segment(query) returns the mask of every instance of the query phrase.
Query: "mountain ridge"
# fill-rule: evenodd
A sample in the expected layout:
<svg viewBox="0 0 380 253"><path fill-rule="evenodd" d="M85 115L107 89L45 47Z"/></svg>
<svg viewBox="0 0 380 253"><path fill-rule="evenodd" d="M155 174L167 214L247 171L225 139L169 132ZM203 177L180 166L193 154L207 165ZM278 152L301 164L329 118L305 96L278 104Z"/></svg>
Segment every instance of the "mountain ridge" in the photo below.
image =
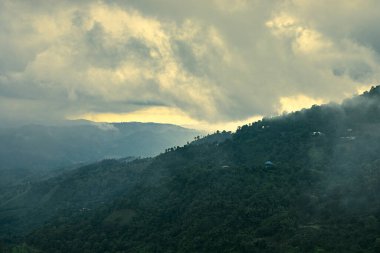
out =
<svg viewBox="0 0 380 253"><path fill-rule="evenodd" d="M12 170L16 176L13 181L18 181L22 178L27 180L56 172L94 162L107 158L120 158L128 156L143 157L153 156L163 152L167 148L184 144L201 133L192 129L188 129L175 125L132 122L133 123L97 123L86 121L75 121L75 123L70 122L66 124L52 126L36 124L22 126L15 128L0 128L0 176L4 179L12 176ZM0 188L8 185L4 180L0 180Z"/></svg>
<svg viewBox="0 0 380 253"><path fill-rule="evenodd" d="M105 203L85 211L78 211L77 207L61 210L43 226L26 236L25 241L28 245L45 252L246 252L377 252L380 248L380 202L376 195L380 190L380 131L380 101L377 96L379 86L370 91L371 96L363 95L345 101L340 105L329 104L310 108L279 117L265 118L252 124L242 126L230 137L221 142L211 140L193 145L186 145L170 150L151 159L141 159L130 163L114 160L104 161L102 165L91 165L87 168L92 172L99 170L99 175L91 174L95 181L103 178L105 186L116 177L122 185L130 179L125 176L133 170L138 175L128 189L124 188ZM81 180L79 175L67 178L84 189L91 189L91 183L86 187L86 172ZM267 161L273 162L275 166L264 166ZM79 174L87 170L82 168L73 173ZM68 181L62 186L73 184Z"/></svg>

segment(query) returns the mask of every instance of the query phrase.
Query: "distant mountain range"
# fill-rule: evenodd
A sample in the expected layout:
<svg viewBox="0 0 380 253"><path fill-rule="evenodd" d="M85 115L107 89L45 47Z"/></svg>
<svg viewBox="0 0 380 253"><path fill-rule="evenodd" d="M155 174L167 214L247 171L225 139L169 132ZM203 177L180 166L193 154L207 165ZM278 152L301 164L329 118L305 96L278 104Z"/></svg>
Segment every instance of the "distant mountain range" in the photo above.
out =
<svg viewBox="0 0 380 253"><path fill-rule="evenodd" d="M144 157L155 156L171 147L182 145L200 135L199 131L188 129L174 125L167 124L145 123L132 122L128 123L98 123L86 121L68 121L56 126L36 125L28 125L10 128L0 128L0 187L12 182L15 184L29 176L40 176L58 169L87 164L109 158L136 157Z"/></svg>
<svg viewBox="0 0 380 253"><path fill-rule="evenodd" d="M75 169L52 178L8 188L0 193L0 234L9 249L31 252L247 252L275 253L280 252L313 253L320 252L379 252L380 248L380 124L380 87L373 87L370 91L338 104L316 106L283 116L266 118L260 121L239 127L236 133L219 132L180 147L170 149L156 157L131 160L119 159L110 159Z"/></svg>

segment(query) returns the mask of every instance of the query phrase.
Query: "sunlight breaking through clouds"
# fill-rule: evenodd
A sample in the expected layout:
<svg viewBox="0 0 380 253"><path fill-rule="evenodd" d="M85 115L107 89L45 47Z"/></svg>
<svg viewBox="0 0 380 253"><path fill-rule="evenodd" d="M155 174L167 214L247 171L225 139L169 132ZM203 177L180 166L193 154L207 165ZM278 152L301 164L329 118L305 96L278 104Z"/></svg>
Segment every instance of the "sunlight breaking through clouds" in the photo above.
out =
<svg viewBox="0 0 380 253"><path fill-rule="evenodd" d="M319 105L327 102L322 99L314 99L310 97L300 94L301 95L297 95L289 97L281 97L280 100L280 108L278 109L278 113L280 114L293 112L301 109L308 108L314 105Z"/></svg>
<svg viewBox="0 0 380 253"><path fill-rule="evenodd" d="M3 53L0 63L0 101L3 106L0 111L3 120L50 121L90 114L141 115L135 120L144 121L149 116L136 112L147 112L158 107L171 108L177 113L164 120L184 125L188 122L205 122L209 125L242 121L255 115L276 115L282 108L295 110L311 104L297 98L300 94L316 103L332 101L338 102L360 89L377 83L380 78L380 36L376 36L377 26L380 16L375 10L380 6L377 1L356 2L338 1L334 2L322 1L315 2L300 0L279 2L273 1L218 0L206 2L198 0L187 2L168 0L160 3L149 0L123 2L115 0L107 1L85 1L75 2L63 0L53 6L40 1L36 5L25 1L2 1L0 8L0 49ZM13 105L29 105L27 110ZM283 98L296 98L296 102ZM187 116L181 119L181 112Z"/></svg>

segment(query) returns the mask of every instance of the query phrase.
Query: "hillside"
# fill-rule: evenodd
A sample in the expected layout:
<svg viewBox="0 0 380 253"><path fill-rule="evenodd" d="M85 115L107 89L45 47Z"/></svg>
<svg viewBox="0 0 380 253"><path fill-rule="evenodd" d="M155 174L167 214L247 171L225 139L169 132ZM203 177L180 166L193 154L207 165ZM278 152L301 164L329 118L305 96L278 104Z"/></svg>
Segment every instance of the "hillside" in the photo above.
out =
<svg viewBox="0 0 380 253"><path fill-rule="evenodd" d="M362 95L346 100L340 105L330 104L311 108L279 117L267 118L249 125L242 126L229 138L222 142L205 141L194 145L186 145L151 159L138 160L139 166L134 170L138 175L134 183L114 194L102 205L80 212L76 209L58 210L50 221L24 238L28 246L42 252L348 252L380 252L380 200L377 196L380 190L380 87L375 87ZM98 174L106 183L116 176L120 182L129 182L128 172L134 163L123 163L119 161L110 161L111 165L104 164L101 170L108 174ZM82 178L77 175L69 180L78 180L77 185L83 185L88 180L87 175ZM103 191L110 191L112 184L105 183ZM95 185L83 188L98 187L100 183L94 178Z"/></svg>
<svg viewBox="0 0 380 253"><path fill-rule="evenodd" d="M34 228L41 226L45 221L61 212L80 212L92 209L105 204L110 199L118 198L122 194L127 191L138 182L140 173L140 168L145 166L151 162L149 158L141 160L137 159L125 160L127 159L115 160L106 160L70 171L61 175L44 180L22 184L4 189L0 194L0 238L9 238L13 236L19 236L29 232Z"/></svg>

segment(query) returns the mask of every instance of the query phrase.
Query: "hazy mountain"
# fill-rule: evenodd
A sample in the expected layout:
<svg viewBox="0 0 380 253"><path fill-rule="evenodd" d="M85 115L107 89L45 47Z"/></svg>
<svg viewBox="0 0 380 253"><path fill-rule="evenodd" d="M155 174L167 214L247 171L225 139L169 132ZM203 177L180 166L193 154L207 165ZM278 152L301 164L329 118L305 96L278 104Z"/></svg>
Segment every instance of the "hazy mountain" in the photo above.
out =
<svg viewBox="0 0 380 253"><path fill-rule="evenodd" d="M66 172L58 176L5 188L0 193L0 232L1 238L24 234L32 229L41 225L50 218L61 212L78 212L95 208L110 200L114 200L126 192L139 181L139 177L141 172L141 167L145 168L151 159L136 160L132 159L107 160Z"/></svg>
<svg viewBox="0 0 380 253"><path fill-rule="evenodd" d="M184 144L200 134L198 131L183 128L176 125L148 123L97 123L86 121L69 121L55 126L35 125L29 125L11 128L0 128L0 187L6 185L10 182L16 184L22 179L30 180L45 174L56 168L63 168L75 165L98 161L107 158L119 158L129 156L140 157L155 156L167 148Z"/></svg>
<svg viewBox="0 0 380 253"><path fill-rule="evenodd" d="M129 162L121 160L109 160L81 168L27 187L15 198L14 190L7 196L2 195L0 214L0 226L11 231L22 230L25 224L17 214L26 208L21 218L40 221L41 213L49 212L50 221L24 238L26 248L44 252L379 252L380 246L380 147L380 86L362 95L345 101L340 105L332 104L317 106L280 117L266 118L258 122L240 127L231 137L226 132L221 136L216 135L202 142L196 141L197 145L186 145L149 159L142 159ZM33 203L33 195L39 201L38 207ZM27 228L40 224L28 224Z"/></svg>

